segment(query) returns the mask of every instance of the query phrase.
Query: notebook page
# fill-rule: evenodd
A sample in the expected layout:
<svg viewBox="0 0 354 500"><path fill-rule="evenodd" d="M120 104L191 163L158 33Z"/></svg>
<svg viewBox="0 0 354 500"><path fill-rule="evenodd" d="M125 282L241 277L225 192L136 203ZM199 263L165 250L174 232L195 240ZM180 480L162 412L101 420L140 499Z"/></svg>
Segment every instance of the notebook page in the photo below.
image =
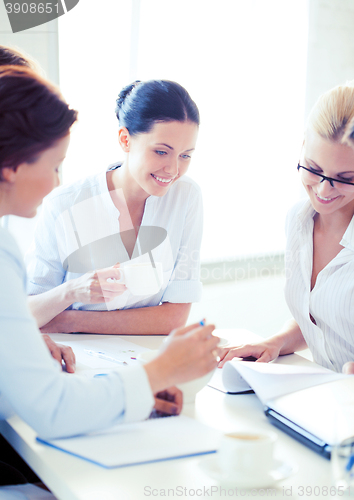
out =
<svg viewBox="0 0 354 500"><path fill-rule="evenodd" d="M348 377L348 376L328 370L317 365L307 366L290 365L281 363L260 363L241 361L234 359L224 365L223 372L223 380L225 387L234 389L236 384L243 383L247 383L255 392L264 405L268 400L303 389L321 384Z"/></svg>
<svg viewBox="0 0 354 500"><path fill-rule="evenodd" d="M183 416L178 416L120 425L102 432L93 433L89 435L47 441L37 438L39 442L49 445L107 468L119 467L169 459L215 452L218 447L221 433L193 419Z"/></svg>

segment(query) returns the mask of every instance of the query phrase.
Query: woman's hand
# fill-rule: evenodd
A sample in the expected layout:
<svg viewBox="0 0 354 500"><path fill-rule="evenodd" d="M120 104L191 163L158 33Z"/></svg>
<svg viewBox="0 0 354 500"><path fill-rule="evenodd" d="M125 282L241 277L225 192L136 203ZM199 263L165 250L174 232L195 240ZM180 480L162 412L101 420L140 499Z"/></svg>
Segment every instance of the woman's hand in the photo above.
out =
<svg viewBox="0 0 354 500"><path fill-rule="evenodd" d="M154 407L157 415L161 416L168 415L179 415L182 409L183 403L183 396L182 391L175 387L171 387L155 395L155 405Z"/></svg>
<svg viewBox="0 0 354 500"><path fill-rule="evenodd" d="M279 356L282 345L282 343L273 339L272 339L258 343L252 344L246 344L238 347L232 348L222 348L220 356L221 360L217 367L222 368L227 361L229 361L235 357L245 358L250 356L256 358L256 362L269 362L275 359Z"/></svg>
<svg viewBox="0 0 354 500"><path fill-rule="evenodd" d="M62 360L66 367L66 371L69 373L75 373L75 355L71 347L55 343L48 335L43 335L43 339L45 342L53 358L57 360L62 367Z"/></svg>
<svg viewBox="0 0 354 500"><path fill-rule="evenodd" d="M344 364L342 368L342 372L345 374L354 374L354 362L348 362Z"/></svg>
<svg viewBox="0 0 354 500"><path fill-rule="evenodd" d="M216 328L214 325L201 326L197 323L190 326L177 329L171 332L167 342L162 345L159 355L153 360L145 365L144 367L148 375L151 387L154 393L159 392L167 387L186 382L202 376L208 373L216 367L219 359L219 349L216 347L220 339L212 335L212 331Z"/></svg>
<svg viewBox="0 0 354 500"><path fill-rule="evenodd" d="M85 304L91 304L96 303L109 302L126 291L126 285L117 282L120 278L119 264L116 264L115 266L87 273L80 277L66 282L67 290L66 294L71 304L75 302L81 302Z"/></svg>

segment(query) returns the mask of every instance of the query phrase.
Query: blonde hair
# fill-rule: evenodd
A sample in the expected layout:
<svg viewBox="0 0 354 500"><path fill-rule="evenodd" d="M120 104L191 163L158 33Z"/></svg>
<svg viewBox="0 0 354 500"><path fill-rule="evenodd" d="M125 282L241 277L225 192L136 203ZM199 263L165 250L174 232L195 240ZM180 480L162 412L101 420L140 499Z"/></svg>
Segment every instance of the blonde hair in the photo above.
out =
<svg viewBox="0 0 354 500"><path fill-rule="evenodd" d="M354 117L349 123L345 131L342 142L352 147L354 147Z"/></svg>
<svg viewBox="0 0 354 500"><path fill-rule="evenodd" d="M347 125L354 120L354 80L344 85L337 86L321 95L311 111L307 121L307 125L306 129L311 129L322 137L329 140L344 142L344 137L347 136Z"/></svg>

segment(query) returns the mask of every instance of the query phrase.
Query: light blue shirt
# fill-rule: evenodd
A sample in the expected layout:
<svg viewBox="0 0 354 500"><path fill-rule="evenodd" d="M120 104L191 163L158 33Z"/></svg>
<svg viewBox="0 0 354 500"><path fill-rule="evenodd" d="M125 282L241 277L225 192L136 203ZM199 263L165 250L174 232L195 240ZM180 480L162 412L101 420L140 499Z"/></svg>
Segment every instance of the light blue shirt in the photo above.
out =
<svg viewBox="0 0 354 500"><path fill-rule="evenodd" d="M113 203L107 184L106 170L70 185L57 188L45 199L35 233L34 241L26 256L27 269L29 280L27 291L31 295L40 294L81 275L85 272L112 266L118 262L126 262L130 260L120 237L119 211ZM128 290L108 304L91 304L73 303L69 309L94 310L104 310L125 309L158 305L163 302L182 303L190 303L200 300L202 288L199 276L200 272L200 248L202 235L203 215L201 191L197 184L185 175L174 183L163 197L151 196L147 198L138 239L144 230L150 231L151 237L135 247L131 260L142 262L150 261L151 255L155 262L161 262L163 270L163 282L160 291L152 296L134 296ZM67 266L69 256L73 256L76 251L78 256L76 266ZM156 232L151 234L151 228Z"/></svg>
<svg viewBox="0 0 354 500"><path fill-rule="evenodd" d="M16 243L8 231L0 227L0 367L0 418L7 418L15 412L34 429L43 438L63 437L93 431L122 422L141 420L147 418L151 411L154 401L147 375L142 366L124 367L105 377L90 379L62 372L59 363L51 357L28 307L25 288L26 276L24 264Z"/></svg>

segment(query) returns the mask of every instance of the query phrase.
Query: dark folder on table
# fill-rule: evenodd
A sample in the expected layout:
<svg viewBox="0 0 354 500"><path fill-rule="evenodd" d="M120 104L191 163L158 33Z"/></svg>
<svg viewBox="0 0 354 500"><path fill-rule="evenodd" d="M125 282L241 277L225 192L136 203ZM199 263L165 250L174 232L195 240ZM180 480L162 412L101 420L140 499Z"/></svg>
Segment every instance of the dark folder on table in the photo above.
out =
<svg viewBox="0 0 354 500"><path fill-rule="evenodd" d="M305 360L299 362L299 356L293 355L280 358L276 361L268 364L244 362L233 360L225 365L223 369L223 382L226 389L230 392L236 393L238 387L244 390L246 382L253 389L265 407L265 414L274 425L299 441L325 457L330 459L331 449L337 440L341 440L354 435L354 422L345 429L339 430L336 421L340 412L345 411L346 404L354 404L354 377L337 373ZM343 436L337 433L342 432Z"/></svg>

